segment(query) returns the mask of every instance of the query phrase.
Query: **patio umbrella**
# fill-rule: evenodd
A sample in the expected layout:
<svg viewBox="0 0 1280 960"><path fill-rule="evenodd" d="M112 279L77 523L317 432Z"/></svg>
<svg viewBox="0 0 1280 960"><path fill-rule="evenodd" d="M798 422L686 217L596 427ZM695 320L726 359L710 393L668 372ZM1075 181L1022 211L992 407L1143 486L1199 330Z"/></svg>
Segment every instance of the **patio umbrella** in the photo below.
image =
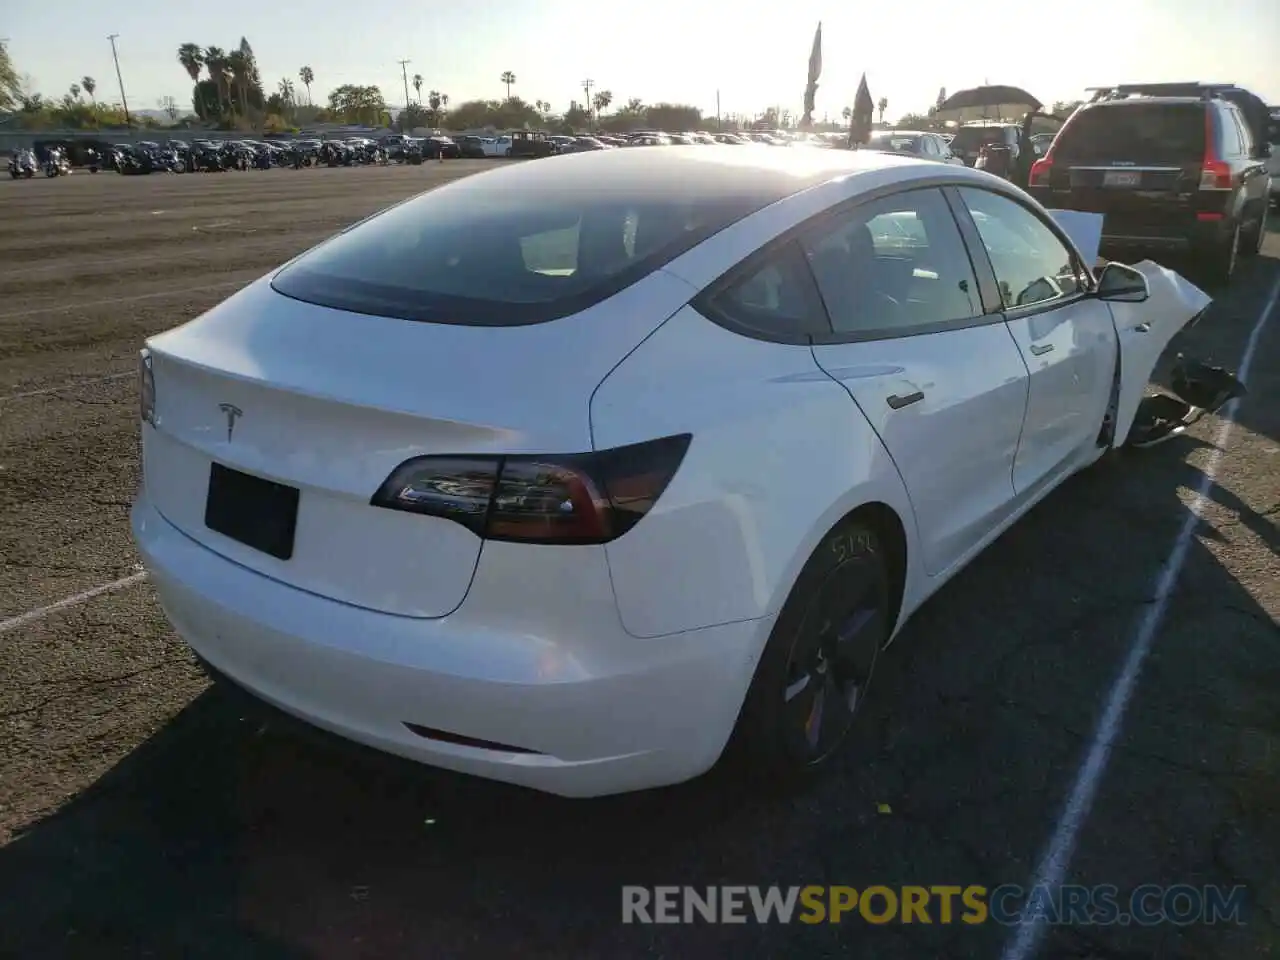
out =
<svg viewBox="0 0 1280 960"><path fill-rule="evenodd" d="M804 96L804 113L799 126L802 131L811 129L813 121L812 116L815 106L815 97L822 66L821 42L822 38L822 27L819 21L814 38L809 63L807 84Z"/></svg>
<svg viewBox="0 0 1280 960"><path fill-rule="evenodd" d="M852 112L848 145L852 149L855 145L864 144L869 141L872 128L873 116L875 106L868 89L865 73L861 77Z"/></svg>
<svg viewBox="0 0 1280 960"><path fill-rule="evenodd" d="M985 119L1017 119L1029 112L1040 110L1043 105L1039 100L1022 88L1004 85L988 85L960 91L945 99L937 108L936 117L941 120L952 120L963 122Z"/></svg>

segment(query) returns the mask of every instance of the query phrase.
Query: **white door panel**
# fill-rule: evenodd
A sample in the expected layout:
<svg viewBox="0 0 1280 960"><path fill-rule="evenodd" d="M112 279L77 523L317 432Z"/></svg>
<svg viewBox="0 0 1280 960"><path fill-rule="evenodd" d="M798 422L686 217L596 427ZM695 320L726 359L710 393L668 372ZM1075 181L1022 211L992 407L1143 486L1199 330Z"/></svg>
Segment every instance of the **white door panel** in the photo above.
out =
<svg viewBox="0 0 1280 960"><path fill-rule="evenodd" d="M1109 310L1102 302L1088 297L1051 310L1009 320L1008 327L1030 371L1026 418L1013 470L1014 489L1021 494L1057 476L1096 441L1109 400L1115 360L1114 334Z"/></svg>
<svg viewBox="0 0 1280 960"><path fill-rule="evenodd" d="M846 387L888 450L904 482L916 516L924 566L931 576L946 570L1006 517L1015 497L1011 477L1027 400L1027 369L1004 324L994 324L913 337L814 347L815 358L827 373Z"/></svg>

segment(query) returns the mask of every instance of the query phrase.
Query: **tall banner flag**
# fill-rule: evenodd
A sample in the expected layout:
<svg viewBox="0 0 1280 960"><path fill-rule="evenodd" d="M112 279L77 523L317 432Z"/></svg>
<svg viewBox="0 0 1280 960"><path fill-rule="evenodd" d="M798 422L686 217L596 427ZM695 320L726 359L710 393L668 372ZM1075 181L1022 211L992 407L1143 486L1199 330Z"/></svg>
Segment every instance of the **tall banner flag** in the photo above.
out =
<svg viewBox="0 0 1280 960"><path fill-rule="evenodd" d="M804 113L799 125L800 130L808 130L812 128L816 94L822 67L822 55L821 51L822 33L822 26L820 21L814 37L809 61L808 78L804 96Z"/></svg>
<svg viewBox="0 0 1280 960"><path fill-rule="evenodd" d="M875 106L868 88L865 71L861 78L857 92L851 118L849 138L849 148L869 142L871 133Z"/></svg>

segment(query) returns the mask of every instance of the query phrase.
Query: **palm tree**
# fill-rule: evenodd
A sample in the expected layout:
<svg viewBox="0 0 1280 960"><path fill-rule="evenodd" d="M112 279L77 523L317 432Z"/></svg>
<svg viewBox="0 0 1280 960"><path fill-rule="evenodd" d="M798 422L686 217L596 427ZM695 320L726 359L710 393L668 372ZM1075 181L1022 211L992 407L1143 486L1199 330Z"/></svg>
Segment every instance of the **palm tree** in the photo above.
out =
<svg viewBox="0 0 1280 960"><path fill-rule="evenodd" d="M516 82L516 76L512 71L508 70L503 72L500 79L507 89L507 100L511 100L511 88Z"/></svg>
<svg viewBox="0 0 1280 960"><path fill-rule="evenodd" d="M202 67L205 61L205 54L197 44L191 43L184 43L178 49L178 60L189 76L193 84L198 83Z"/></svg>
<svg viewBox="0 0 1280 960"><path fill-rule="evenodd" d="M443 102L442 95L439 91L431 90L428 95L427 102L430 112L431 122L433 126L438 126L439 113Z"/></svg>
<svg viewBox="0 0 1280 960"><path fill-rule="evenodd" d="M842 111L842 118L847 122L851 120L853 112L851 107L845 106Z"/></svg>
<svg viewBox="0 0 1280 960"><path fill-rule="evenodd" d="M603 111L609 107L613 100L613 96L610 90L603 90L596 93L593 97L593 105L595 109L597 120L598 120Z"/></svg>
<svg viewBox="0 0 1280 960"><path fill-rule="evenodd" d="M226 53L221 47L211 46L204 50L202 59L210 79L215 83L219 104L220 112L226 108L229 102L229 89L227 85L226 68ZM224 87L228 92L224 97Z"/></svg>
<svg viewBox="0 0 1280 960"><path fill-rule="evenodd" d="M306 88L308 97L308 105L312 105L311 90L311 85L314 80L314 72L310 66L303 66L299 72L299 78Z"/></svg>
<svg viewBox="0 0 1280 960"><path fill-rule="evenodd" d="M94 95L96 88L96 83L93 77L85 75L81 81L81 85L85 93L93 100L96 106L96 99Z"/></svg>
<svg viewBox="0 0 1280 960"><path fill-rule="evenodd" d="M76 83L72 83L70 86L70 92L73 99L79 99L81 91L80 85Z"/></svg>
<svg viewBox="0 0 1280 960"><path fill-rule="evenodd" d="M252 61L240 50L235 50L229 54L226 65L231 74L231 82L237 92L240 103L240 116L247 116L248 112L247 94L249 86L252 80Z"/></svg>
<svg viewBox="0 0 1280 960"><path fill-rule="evenodd" d="M411 82L417 96L419 105L421 106L421 89L424 83L424 79L421 74L415 74L413 77Z"/></svg>
<svg viewBox="0 0 1280 960"><path fill-rule="evenodd" d="M883 123L884 114L887 109L889 103L887 97L881 96L877 103L877 109L879 117L879 122Z"/></svg>
<svg viewBox="0 0 1280 960"><path fill-rule="evenodd" d="M294 86L291 80L287 78L284 78L279 81L278 88L279 93L287 108L291 110L295 104L294 96L295 92Z"/></svg>

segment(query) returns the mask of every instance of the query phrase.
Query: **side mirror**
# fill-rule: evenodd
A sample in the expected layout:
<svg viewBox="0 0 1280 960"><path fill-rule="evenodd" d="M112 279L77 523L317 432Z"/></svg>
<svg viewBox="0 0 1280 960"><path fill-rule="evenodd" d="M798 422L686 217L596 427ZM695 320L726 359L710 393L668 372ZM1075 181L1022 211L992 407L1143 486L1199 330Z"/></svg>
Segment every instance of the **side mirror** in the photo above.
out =
<svg viewBox="0 0 1280 960"><path fill-rule="evenodd" d="M1113 262L1107 264L1099 274L1097 294L1098 298L1107 301L1137 303L1146 301L1149 297L1149 289L1147 279L1140 271L1125 265Z"/></svg>

